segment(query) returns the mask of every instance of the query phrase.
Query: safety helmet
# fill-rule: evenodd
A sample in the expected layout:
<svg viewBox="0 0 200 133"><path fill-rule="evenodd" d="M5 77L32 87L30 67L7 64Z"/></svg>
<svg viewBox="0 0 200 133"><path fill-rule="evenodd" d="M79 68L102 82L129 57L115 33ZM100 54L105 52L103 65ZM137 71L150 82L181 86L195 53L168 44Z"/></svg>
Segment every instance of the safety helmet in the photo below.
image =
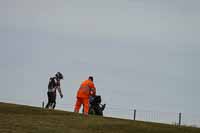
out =
<svg viewBox="0 0 200 133"><path fill-rule="evenodd" d="M64 78L62 73L58 72L55 74L56 78L61 79L63 79Z"/></svg>

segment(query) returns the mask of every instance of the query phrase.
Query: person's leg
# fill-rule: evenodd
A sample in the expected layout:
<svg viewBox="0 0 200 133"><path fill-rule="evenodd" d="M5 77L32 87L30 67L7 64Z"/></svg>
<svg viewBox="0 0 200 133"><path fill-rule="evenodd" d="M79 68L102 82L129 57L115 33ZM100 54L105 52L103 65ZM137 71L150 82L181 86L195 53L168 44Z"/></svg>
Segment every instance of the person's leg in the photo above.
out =
<svg viewBox="0 0 200 133"><path fill-rule="evenodd" d="M56 92L53 92L52 95L52 108L54 109L56 106Z"/></svg>
<svg viewBox="0 0 200 133"><path fill-rule="evenodd" d="M47 103L45 108L49 108L51 99L50 100L50 95L48 91L47 93L48 99L48 103Z"/></svg>
<svg viewBox="0 0 200 133"><path fill-rule="evenodd" d="M84 98L83 101L84 111L84 115L88 115L89 109L89 99L88 98Z"/></svg>
<svg viewBox="0 0 200 133"><path fill-rule="evenodd" d="M74 112L78 113L80 109L82 103L82 99L81 98L77 98L75 106Z"/></svg>

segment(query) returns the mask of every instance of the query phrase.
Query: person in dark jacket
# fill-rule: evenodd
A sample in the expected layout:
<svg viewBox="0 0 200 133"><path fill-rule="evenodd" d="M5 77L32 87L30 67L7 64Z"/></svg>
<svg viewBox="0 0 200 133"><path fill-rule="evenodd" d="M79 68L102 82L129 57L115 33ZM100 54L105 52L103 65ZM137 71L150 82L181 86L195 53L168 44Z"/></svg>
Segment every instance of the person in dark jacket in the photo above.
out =
<svg viewBox="0 0 200 133"><path fill-rule="evenodd" d="M54 109L56 105L56 91L58 90L59 93L61 98L63 98L63 96L60 85L60 80L62 80L64 78L62 73L58 72L55 74L55 77L50 77L48 86L48 90L47 94L48 98L48 103L47 103L45 108L49 108L47 109L51 108Z"/></svg>

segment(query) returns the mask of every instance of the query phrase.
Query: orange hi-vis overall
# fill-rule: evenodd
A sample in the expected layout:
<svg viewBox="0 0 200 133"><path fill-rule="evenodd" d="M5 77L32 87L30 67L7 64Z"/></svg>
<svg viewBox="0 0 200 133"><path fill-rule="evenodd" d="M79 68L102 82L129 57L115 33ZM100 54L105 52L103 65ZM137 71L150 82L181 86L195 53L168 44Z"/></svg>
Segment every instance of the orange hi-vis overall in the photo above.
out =
<svg viewBox="0 0 200 133"><path fill-rule="evenodd" d="M96 94L96 90L95 86L93 82L89 80L84 80L86 81L83 81L77 93L77 100L75 106L75 112L79 112L79 110L82 104L83 104L84 110L84 114L88 114L89 108L89 97L91 94L94 95Z"/></svg>

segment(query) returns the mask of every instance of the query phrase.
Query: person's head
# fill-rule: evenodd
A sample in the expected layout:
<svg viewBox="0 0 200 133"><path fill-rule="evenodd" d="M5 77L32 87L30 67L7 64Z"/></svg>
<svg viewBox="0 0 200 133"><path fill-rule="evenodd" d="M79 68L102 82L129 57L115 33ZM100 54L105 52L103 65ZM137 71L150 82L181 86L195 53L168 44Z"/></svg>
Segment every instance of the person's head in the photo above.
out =
<svg viewBox="0 0 200 133"><path fill-rule="evenodd" d="M93 76L89 76L88 80L91 80L93 83Z"/></svg>
<svg viewBox="0 0 200 133"><path fill-rule="evenodd" d="M55 77L59 80L60 80L64 78L62 73L58 72L55 74Z"/></svg>

